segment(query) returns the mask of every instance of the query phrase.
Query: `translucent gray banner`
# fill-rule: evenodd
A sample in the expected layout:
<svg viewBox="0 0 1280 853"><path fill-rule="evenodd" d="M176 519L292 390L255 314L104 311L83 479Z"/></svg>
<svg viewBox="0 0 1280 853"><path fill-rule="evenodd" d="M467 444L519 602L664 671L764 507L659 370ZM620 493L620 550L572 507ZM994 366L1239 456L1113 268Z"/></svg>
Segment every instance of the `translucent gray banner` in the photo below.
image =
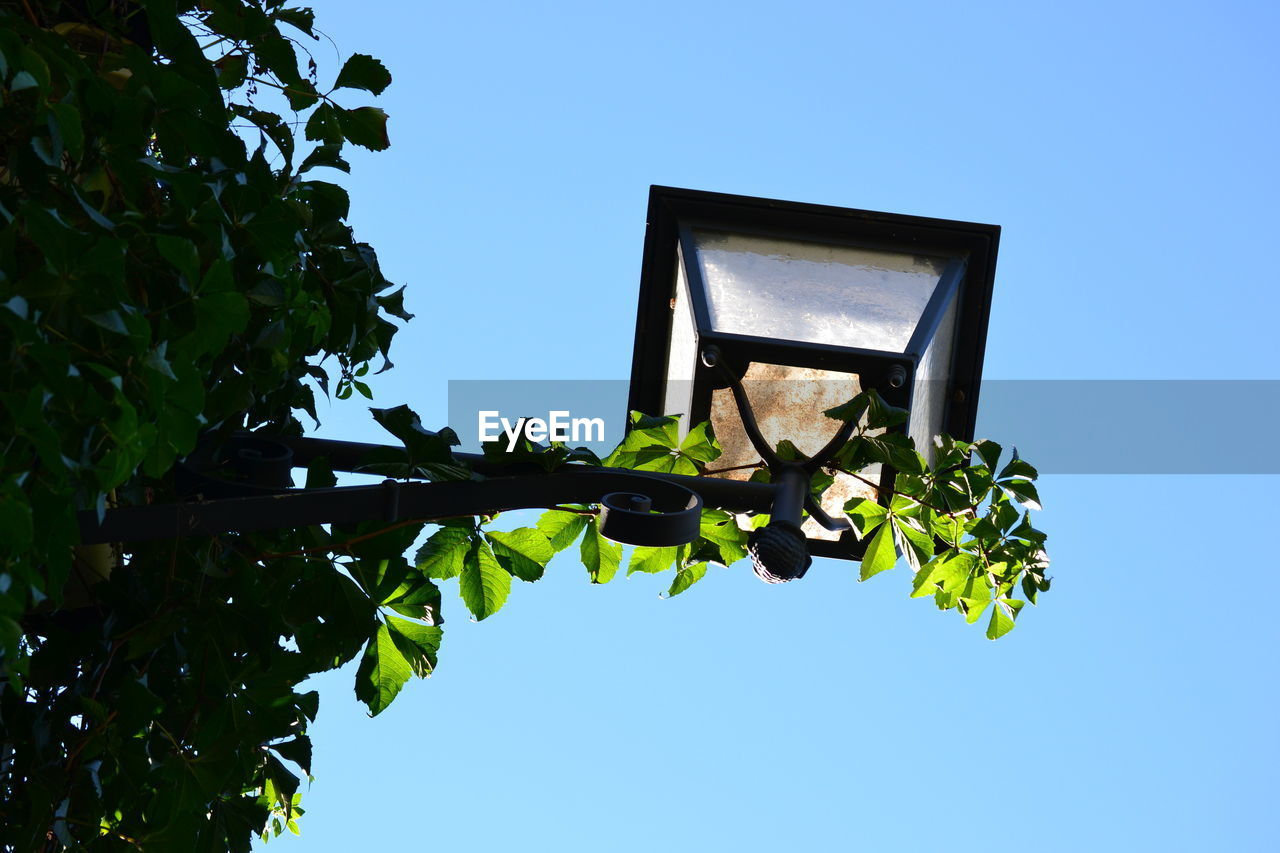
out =
<svg viewBox="0 0 1280 853"><path fill-rule="evenodd" d="M1280 474L1280 454L1271 443L1280 423L1280 380L990 380L982 383L977 436L1017 447L1020 454L1045 474ZM464 451L478 451L482 428L505 443L520 418L533 418L534 433L604 453L613 448L624 434L628 393L626 380L455 380L449 382L449 422L462 439ZM821 400L826 396L816 383L798 383L794 395ZM823 417L815 406L814 418Z"/></svg>

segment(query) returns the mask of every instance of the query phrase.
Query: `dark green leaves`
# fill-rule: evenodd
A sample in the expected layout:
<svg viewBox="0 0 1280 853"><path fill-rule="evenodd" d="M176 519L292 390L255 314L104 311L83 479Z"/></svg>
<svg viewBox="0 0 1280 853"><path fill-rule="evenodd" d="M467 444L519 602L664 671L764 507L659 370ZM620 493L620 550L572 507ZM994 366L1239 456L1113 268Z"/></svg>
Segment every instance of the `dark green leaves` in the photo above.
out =
<svg viewBox="0 0 1280 853"><path fill-rule="evenodd" d="M386 115L355 98L384 90L390 77L377 61L361 54L343 66L336 91L317 92L318 70L290 39L314 32L310 10L222 0L195 5L112 3L64 4L35 0L0 24L0 74L5 116L0 234L0 330L8 358L0 379L0 406L9 424L0 491L0 682L12 685L4 719L18 727L0 768L0 788L7 792L0 847L27 849L53 837L69 848L139 841L157 849L246 849L271 816L296 829L298 777L311 767L306 727L316 714L316 695L293 690L307 676L361 657L357 690L374 714L384 709L409 673L426 674L434 664L439 622L439 589L403 556L419 525L285 529L131 545L127 573L118 547L76 548L75 510L174 502L173 467L204 432L300 436L299 411L316 412L312 382L331 395L328 369L349 392L370 390L362 373L376 354L385 357L405 311L403 292L392 287L347 222L347 192L334 184L299 179L289 165L304 134L317 142L300 169L346 168L341 148L352 141L376 150L388 144ZM407 445L397 460L405 474L410 455L434 476L468 476L451 458L447 433L432 436L390 411L384 421ZM461 553L442 535L422 560L435 575L460 574L474 539L463 529ZM33 625L61 624L63 608L111 615L96 631L29 633ZM307 480L315 488L333 485L332 472L316 464ZM285 102L301 114L285 118L261 105ZM41 785L58 795L37 804Z"/></svg>
<svg viewBox="0 0 1280 853"><path fill-rule="evenodd" d="M387 127L389 118L384 110L374 107L363 107L352 110L339 109L337 117L341 132L350 142L373 151L380 151L390 147L390 142Z"/></svg>
<svg viewBox="0 0 1280 853"><path fill-rule="evenodd" d="M376 421L404 443L408 466L416 472L434 480L467 479L469 471L454 459L450 448L459 444L457 435L447 427L436 433L423 427L419 418L406 404L388 409L369 409ZM379 456L366 460L365 469L390 476L409 476L409 471L397 469L406 462L390 454L385 457Z"/></svg>
<svg viewBox="0 0 1280 853"><path fill-rule="evenodd" d="M333 89L347 88L367 90L375 95L381 94L391 83L391 74L380 61L371 56L363 54L354 54L346 61L338 75Z"/></svg>

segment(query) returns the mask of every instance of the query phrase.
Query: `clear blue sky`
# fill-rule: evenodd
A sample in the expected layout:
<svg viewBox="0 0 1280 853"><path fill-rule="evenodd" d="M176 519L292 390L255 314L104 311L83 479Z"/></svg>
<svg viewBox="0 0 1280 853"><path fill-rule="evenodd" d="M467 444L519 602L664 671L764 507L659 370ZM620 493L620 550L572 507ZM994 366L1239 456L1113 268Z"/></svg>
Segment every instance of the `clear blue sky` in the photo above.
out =
<svg viewBox="0 0 1280 853"><path fill-rule="evenodd" d="M390 151L352 157L352 221L418 316L396 342L397 369L374 380L377 405L411 404L429 424L444 425L447 379L620 379L628 377L647 188L659 184L1000 224L1004 227L986 363L989 379L1277 379L1276 164L1277 6L1260 3L663 3L319 3L317 22L343 50L380 56L396 78L379 103L392 115ZM661 602L665 578L638 576L595 588L568 554L537 585L518 584L502 613L474 625L449 585L440 669L371 721L351 694L351 669L325 677L303 836L270 843L281 850L479 850L1274 851L1275 792L1280 781L1274 569L1275 476L1061 476L1042 481L1055 586L999 643L924 600L911 600L905 567L858 585L855 565L820 561L802 582L773 588L742 566L713 572L688 594ZM1272 454L1275 424L1232 424L1227 399L1203 400L1203 438L1189 456L1240 441ZM358 402L323 413L323 436L385 440ZM1114 424L1114 441L1140 441L1148 425Z"/></svg>

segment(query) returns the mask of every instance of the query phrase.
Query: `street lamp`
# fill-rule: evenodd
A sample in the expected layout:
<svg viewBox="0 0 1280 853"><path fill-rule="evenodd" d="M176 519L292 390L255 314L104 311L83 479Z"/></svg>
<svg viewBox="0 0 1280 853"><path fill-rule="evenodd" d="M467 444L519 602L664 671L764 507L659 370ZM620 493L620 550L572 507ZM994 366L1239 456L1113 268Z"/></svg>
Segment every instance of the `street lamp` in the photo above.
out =
<svg viewBox="0 0 1280 853"><path fill-rule="evenodd" d="M999 232L994 226L654 186L650 194L629 408L651 414L681 415L685 425L709 420L724 450L717 476L746 480L756 462L778 473L788 461L771 452L779 442L788 441L820 467L823 451L832 452L833 423L821 413L872 387L890 404L911 410L903 428L928 460L939 432L972 440ZM869 478L880 483L879 489L841 473L828 493L825 507L812 506L802 528L811 554L860 558L862 547L841 519L843 503L854 495L881 500L894 472L872 469Z"/></svg>
<svg viewBox="0 0 1280 853"><path fill-rule="evenodd" d="M680 414L685 425L709 420L725 451L707 477L565 464L551 470L450 451L447 442L413 422L400 424L406 448L329 440L240 434L211 441L178 466L191 498L181 503L80 512L81 543L119 542L367 520L424 520L566 504L599 504L599 533L630 545L669 546L695 542L703 507L770 516L768 525L752 532L748 542L757 574L772 582L803 576L813 554L858 560L863 551L843 513L843 502L856 495L881 500L894 472L875 470L867 483L840 473L820 507L811 495L810 480L852 436L855 421L836 428L822 413L873 387L891 404L912 411L904 429L927 456L937 433L972 439L999 229L991 226L667 188L651 188L629 407L647 414ZM293 489L286 471L326 457L333 470L398 472L378 486ZM471 478L414 484L404 480L428 476L415 461L469 473ZM768 468L771 482L747 482L750 469ZM799 452L774 449L785 440Z"/></svg>

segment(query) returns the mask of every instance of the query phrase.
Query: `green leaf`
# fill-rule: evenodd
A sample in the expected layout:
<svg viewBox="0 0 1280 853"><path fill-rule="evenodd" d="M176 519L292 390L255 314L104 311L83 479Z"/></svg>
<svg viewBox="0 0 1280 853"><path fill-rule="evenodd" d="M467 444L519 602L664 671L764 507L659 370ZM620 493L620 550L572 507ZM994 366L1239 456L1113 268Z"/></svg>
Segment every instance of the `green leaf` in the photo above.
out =
<svg viewBox="0 0 1280 853"><path fill-rule="evenodd" d="M200 353L217 352L223 349L230 338L246 329L249 319L249 305L244 296L236 292L217 292L197 296L193 299L196 318L196 329L189 337Z"/></svg>
<svg viewBox="0 0 1280 853"><path fill-rule="evenodd" d="M1006 612L1005 602L997 601L996 606L992 608L991 616L986 633L987 639L996 640L1003 636L1013 629L1015 625L1015 620L1012 612Z"/></svg>
<svg viewBox="0 0 1280 853"><path fill-rule="evenodd" d="M311 8L284 8L277 10L273 13L274 17L295 27L310 36L315 37L313 30L315 14Z"/></svg>
<svg viewBox="0 0 1280 853"><path fill-rule="evenodd" d="M375 107L363 107L353 110L338 109L338 118L343 134L352 143L374 151L385 150L390 144L387 128L388 118L386 111Z"/></svg>
<svg viewBox="0 0 1280 853"><path fill-rule="evenodd" d="M388 616L386 622L396 646L407 661L415 675L419 677L428 677L437 666L437 655L442 637L442 629L436 626L427 625L419 622Z"/></svg>
<svg viewBox="0 0 1280 853"><path fill-rule="evenodd" d="M79 160L83 153L84 136L80 113L73 105L66 103L54 103L49 105L59 127L66 152L75 160Z"/></svg>
<svg viewBox="0 0 1280 853"><path fill-rule="evenodd" d="M1038 511L1042 509L1037 489L1031 481L1014 479L999 482L1000 487L1014 499L1029 509Z"/></svg>
<svg viewBox="0 0 1280 853"><path fill-rule="evenodd" d="M996 478L999 482L1009 479L1034 480L1038 478L1038 471L1032 465L1017 457L1015 448L1015 456L1000 472Z"/></svg>
<svg viewBox="0 0 1280 853"><path fill-rule="evenodd" d="M988 598L968 598L961 596L959 601L967 623L974 624L981 616L992 601Z"/></svg>
<svg viewBox="0 0 1280 853"><path fill-rule="evenodd" d="M434 583L419 572L410 572L397 590L386 600L385 605L401 615L436 626L443 624L444 620L441 614L441 594L439 588Z"/></svg>
<svg viewBox="0 0 1280 853"><path fill-rule="evenodd" d="M700 537L712 546L716 554L716 561L727 567L747 556L747 532L741 529L732 515L720 510L704 510L700 522Z"/></svg>
<svg viewBox="0 0 1280 853"><path fill-rule="evenodd" d="M681 443L679 449L681 454L696 463L707 464L721 456L722 451L715 437L710 422L702 422L692 428Z"/></svg>
<svg viewBox="0 0 1280 853"><path fill-rule="evenodd" d="M962 552L950 551L929 562L913 577L913 590L911 597L915 598L935 594L938 590L951 591L963 584L977 563L977 558L970 554Z"/></svg>
<svg viewBox="0 0 1280 853"><path fill-rule="evenodd" d="M527 582L532 582L541 578L547 564L555 553L546 535L537 529L525 527L508 532L494 531L485 534L499 563L513 575Z"/></svg>
<svg viewBox="0 0 1280 853"><path fill-rule="evenodd" d="M667 597L672 597L681 593L703 578L706 574L709 563L702 561L679 569L667 593Z"/></svg>
<svg viewBox="0 0 1280 853"><path fill-rule="evenodd" d="M983 440L973 444L973 449L977 451L987 468L994 471L997 467L1000 456L1002 452L1002 446L995 442L988 440Z"/></svg>
<svg viewBox="0 0 1280 853"><path fill-rule="evenodd" d="M823 411L826 417L840 421L857 423L861 420L870 404L869 396L865 392L857 395L849 401L839 406Z"/></svg>
<svg viewBox="0 0 1280 853"><path fill-rule="evenodd" d="M334 89L345 88L366 90L376 95L381 94L390 84L392 80L391 75L382 62L371 56L357 53L351 56L344 64L335 82Z"/></svg>
<svg viewBox="0 0 1280 853"><path fill-rule="evenodd" d="M280 756L297 764L307 775L311 775L312 751L312 744L310 738L305 735L298 735L284 743L271 744L270 748L277 752Z"/></svg>
<svg viewBox="0 0 1280 853"><path fill-rule="evenodd" d="M863 498L853 498L846 502L844 509L854 525L860 538L864 538L884 521L888 514L888 510L874 501Z"/></svg>
<svg viewBox="0 0 1280 853"><path fill-rule="evenodd" d="M248 74L248 55L244 53L229 53L214 63L217 73L218 84L221 88L229 90L235 89L243 84Z"/></svg>
<svg viewBox="0 0 1280 853"><path fill-rule="evenodd" d="M466 557L472 546L474 530L470 522L447 523L434 533L418 551L415 560L416 568L429 578L438 579L446 579L458 576L462 571Z"/></svg>
<svg viewBox="0 0 1280 853"><path fill-rule="evenodd" d="M341 157L342 144L338 142L319 145L302 161L297 170L300 175L314 168L323 167L333 168L350 174L350 164Z"/></svg>
<svg viewBox="0 0 1280 853"><path fill-rule="evenodd" d="M383 604L396 597L409 575L410 568L403 556L398 554L391 557L380 557L372 556L357 560L348 566L352 575L375 603Z"/></svg>
<svg viewBox="0 0 1280 853"><path fill-rule="evenodd" d="M456 433L447 427L438 432L429 431L423 427L419 418L406 404L387 409L370 408L376 421L404 443L411 465L446 464L455 462L450 448L460 443Z"/></svg>
<svg viewBox="0 0 1280 853"><path fill-rule="evenodd" d="M899 549L907 558L913 569L917 571L933 557L935 545L933 537L916 527L917 522L913 519L895 515L892 520L898 538L897 542Z"/></svg>
<svg viewBox="0 0 1280 853"><path fill-rule="evenodd" d="M896 426L906 423L909 418L908 410L888 404L873 387L864 392L868 396L869 403L867 417L867 425L872 429L890 429Z"/></svg>
<svg viewBox="0 0 1280 853"><path fill-rule="evenodd" d="M652 417L633 411L630 416L630 429L620 444L604 461L605 466L669 471L679 457L679 419L671 417ZM688 462L689 473L697 473L696 466Z"/></svg>
<svg viewBox="0 0 1280 853"><path fill-rule="evenodd" d="M500 565L489 546L483 539L476 538L467 553L460 576L459 587L462 599L477 621L487 618L500 610L509 595L512 575Z"/></svg>
<svg viewBox="0 0 1280 853"><path fill-rule="evenodd" d="M536 523L537 528L547 537L553 550L557 552L565 550L573 544L588 524L588 516L579 513L560 510L550 510L541 515Z"/></svg>
<svg viewBox="0 0 1280 853"><path fill-rule="evenodd" d="M868 545L862 560L860 570L860 581L864 581L883 571L893 568L896 563L897 557L892 530L892 525L882 524L877 532Z"/></svg>
<svg viewBox="0 0 1280 853"><path fill-rule="evenodd" d="M679 548L675 546L655 547L637 546L633 550L627 571L628 576L635 573L659 573L668 569L677 561L679 554Z"/></svg>
<svg viewBox="0 0 1280 853"><path fill-rule="evenodd" d="M580 554L583 565L587 568L592 583L602 584L610 581L615 575L619 567L622 553L622 546L606 538L599 534L597 519L591 518L580 546Z"/></svg>
<svg viewBox="0 0 1280 853"><path fill-rule="evenodd" d="M345 138L341 116L338 108L328 103L322 103L315 110L309 118L305 127L305 136L307 140L316 141L334 145L340 148Z"/></svg>
<svg viewBox="0 0 1280 853"><path fill-rule="evenodd" d="M376 716L388 707L412 674L411 666L396 644L386 623L380 623L374 636L368 641L357 672L355 690L357 698L366 704L371 716Z"/></svg>

